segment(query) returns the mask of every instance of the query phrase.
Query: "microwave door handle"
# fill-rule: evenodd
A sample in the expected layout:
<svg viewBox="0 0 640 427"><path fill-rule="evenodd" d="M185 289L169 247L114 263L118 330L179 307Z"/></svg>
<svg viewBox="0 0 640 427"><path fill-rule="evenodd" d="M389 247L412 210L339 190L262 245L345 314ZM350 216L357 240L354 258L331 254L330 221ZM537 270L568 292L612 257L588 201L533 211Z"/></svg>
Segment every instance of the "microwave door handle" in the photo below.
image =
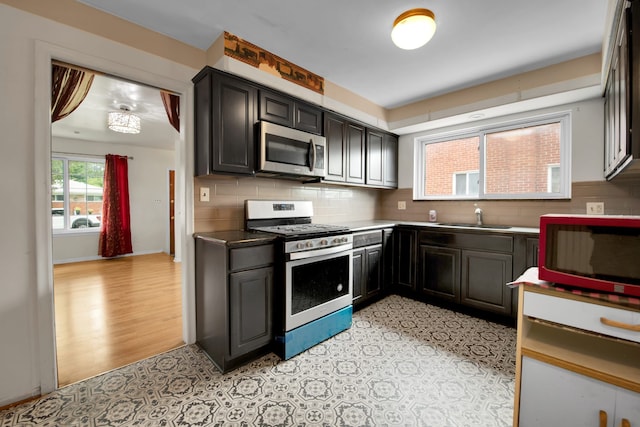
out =
<svg viewBox="0 0 640 427"><path fill-rule="evenodd" d="M316 148L314 142L313 144L313 139L310 139L310 147L309 151L310 155L310 171L313 172L316 161Z"/></svg>

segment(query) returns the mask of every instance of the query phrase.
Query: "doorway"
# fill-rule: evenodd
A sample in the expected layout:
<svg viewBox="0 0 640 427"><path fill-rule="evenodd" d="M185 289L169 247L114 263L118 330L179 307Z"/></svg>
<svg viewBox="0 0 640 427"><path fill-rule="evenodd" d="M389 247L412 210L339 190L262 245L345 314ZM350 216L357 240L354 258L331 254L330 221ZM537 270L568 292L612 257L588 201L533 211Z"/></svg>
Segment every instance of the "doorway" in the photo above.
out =
<svg viewBox="0 0 640 427"><path fill-rule="evenodd" d="M175 194L168 194L163 175L176 164L176 143L180 135L168 122L158 88L104 74L98 72L84 101L68 116L51 125L51 157L73 158L78 163L95 163L106 154L121 154L129 157L129 176L132 238L136 255L110 259L100 259L98 253L99 226L74 229L71 225L71 205L65 201L68 214L61 229L52 229L52 256L56 346L59 386L63 386L174 348L182 344L182 276L180 263L175 263L171 254L176 250L168 243L174 238L169 207L174 204ZM127 110L140 116L142 128L140 134L121 134L105 128L108 111L121 110L126 104ZM74 211L77 205L89 207L89 196L94 202L99 186L81 178L71 179L66 174L67 184L73 181L85 186L84 195L72 194L70 189L60 197L64 200L75 199ZM80 208L80 215L89 214ZM89 215L95 220L100 215Z"/></svg>

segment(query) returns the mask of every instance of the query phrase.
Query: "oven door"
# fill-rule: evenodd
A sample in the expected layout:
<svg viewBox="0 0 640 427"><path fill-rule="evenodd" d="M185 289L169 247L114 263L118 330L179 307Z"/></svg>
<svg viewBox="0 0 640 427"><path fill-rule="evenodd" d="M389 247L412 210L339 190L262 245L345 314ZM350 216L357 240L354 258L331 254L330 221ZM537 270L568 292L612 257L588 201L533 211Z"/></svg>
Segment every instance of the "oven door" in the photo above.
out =
<svg viewBox="0 0 640 427"><path fill-rule="evenodd" d="M331 254L310 257L286 262L285 321L285 330L289 331L352 304L352 250L348 249Z"/></svg>

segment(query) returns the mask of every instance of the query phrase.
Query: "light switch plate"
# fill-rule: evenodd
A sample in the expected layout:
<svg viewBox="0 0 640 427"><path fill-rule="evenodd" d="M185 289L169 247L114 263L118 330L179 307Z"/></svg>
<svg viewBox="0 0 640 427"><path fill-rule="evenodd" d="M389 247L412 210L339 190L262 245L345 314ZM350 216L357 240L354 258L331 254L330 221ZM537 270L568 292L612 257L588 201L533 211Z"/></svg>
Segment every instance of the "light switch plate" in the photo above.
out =
<svg viewBox="0 0 640 427"><path fill-rule="evenodd" d="M200 187L200 202L209 202L210 200L210 189L207 187Z"/></svg>
<svg viewBox="0 0 640 427"><path fill-rule="evenodd" d="M406 201L398 201L398 205L397 206L399 210L406 210Z"/></svg>

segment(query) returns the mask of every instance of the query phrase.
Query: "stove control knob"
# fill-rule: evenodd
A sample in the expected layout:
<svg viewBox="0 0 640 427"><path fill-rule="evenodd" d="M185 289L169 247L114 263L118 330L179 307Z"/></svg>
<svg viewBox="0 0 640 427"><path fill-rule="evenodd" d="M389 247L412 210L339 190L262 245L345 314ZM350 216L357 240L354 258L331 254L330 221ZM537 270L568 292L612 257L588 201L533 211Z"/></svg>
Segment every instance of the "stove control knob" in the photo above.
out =
<svg viewBox="0 0 640 427"><path fill-rule="evenodd" d="M313 242L311 241L307 241L306 243L306 247L308 248L312 248L313 246Z"/></svg>
<svg viewBox="0 0 640 427"><path fill-rule="evenodd" d="M335 238L332 240L332 244L339 244L341 243L340 238Z"/></svg>
<svg viewBox="0 0 640 427"><path fill-rule="evenodd" d="M305 246L304 245L301 241L300 243L297 243L297 249L304 249Z"/></svg>
<svg viewBox="0 0 640 427"><path fill-rule="evenodd" d="M322 239L319 244L321 245L319 246L326 246L328 245L328 241L326 239Z"/></svg>

